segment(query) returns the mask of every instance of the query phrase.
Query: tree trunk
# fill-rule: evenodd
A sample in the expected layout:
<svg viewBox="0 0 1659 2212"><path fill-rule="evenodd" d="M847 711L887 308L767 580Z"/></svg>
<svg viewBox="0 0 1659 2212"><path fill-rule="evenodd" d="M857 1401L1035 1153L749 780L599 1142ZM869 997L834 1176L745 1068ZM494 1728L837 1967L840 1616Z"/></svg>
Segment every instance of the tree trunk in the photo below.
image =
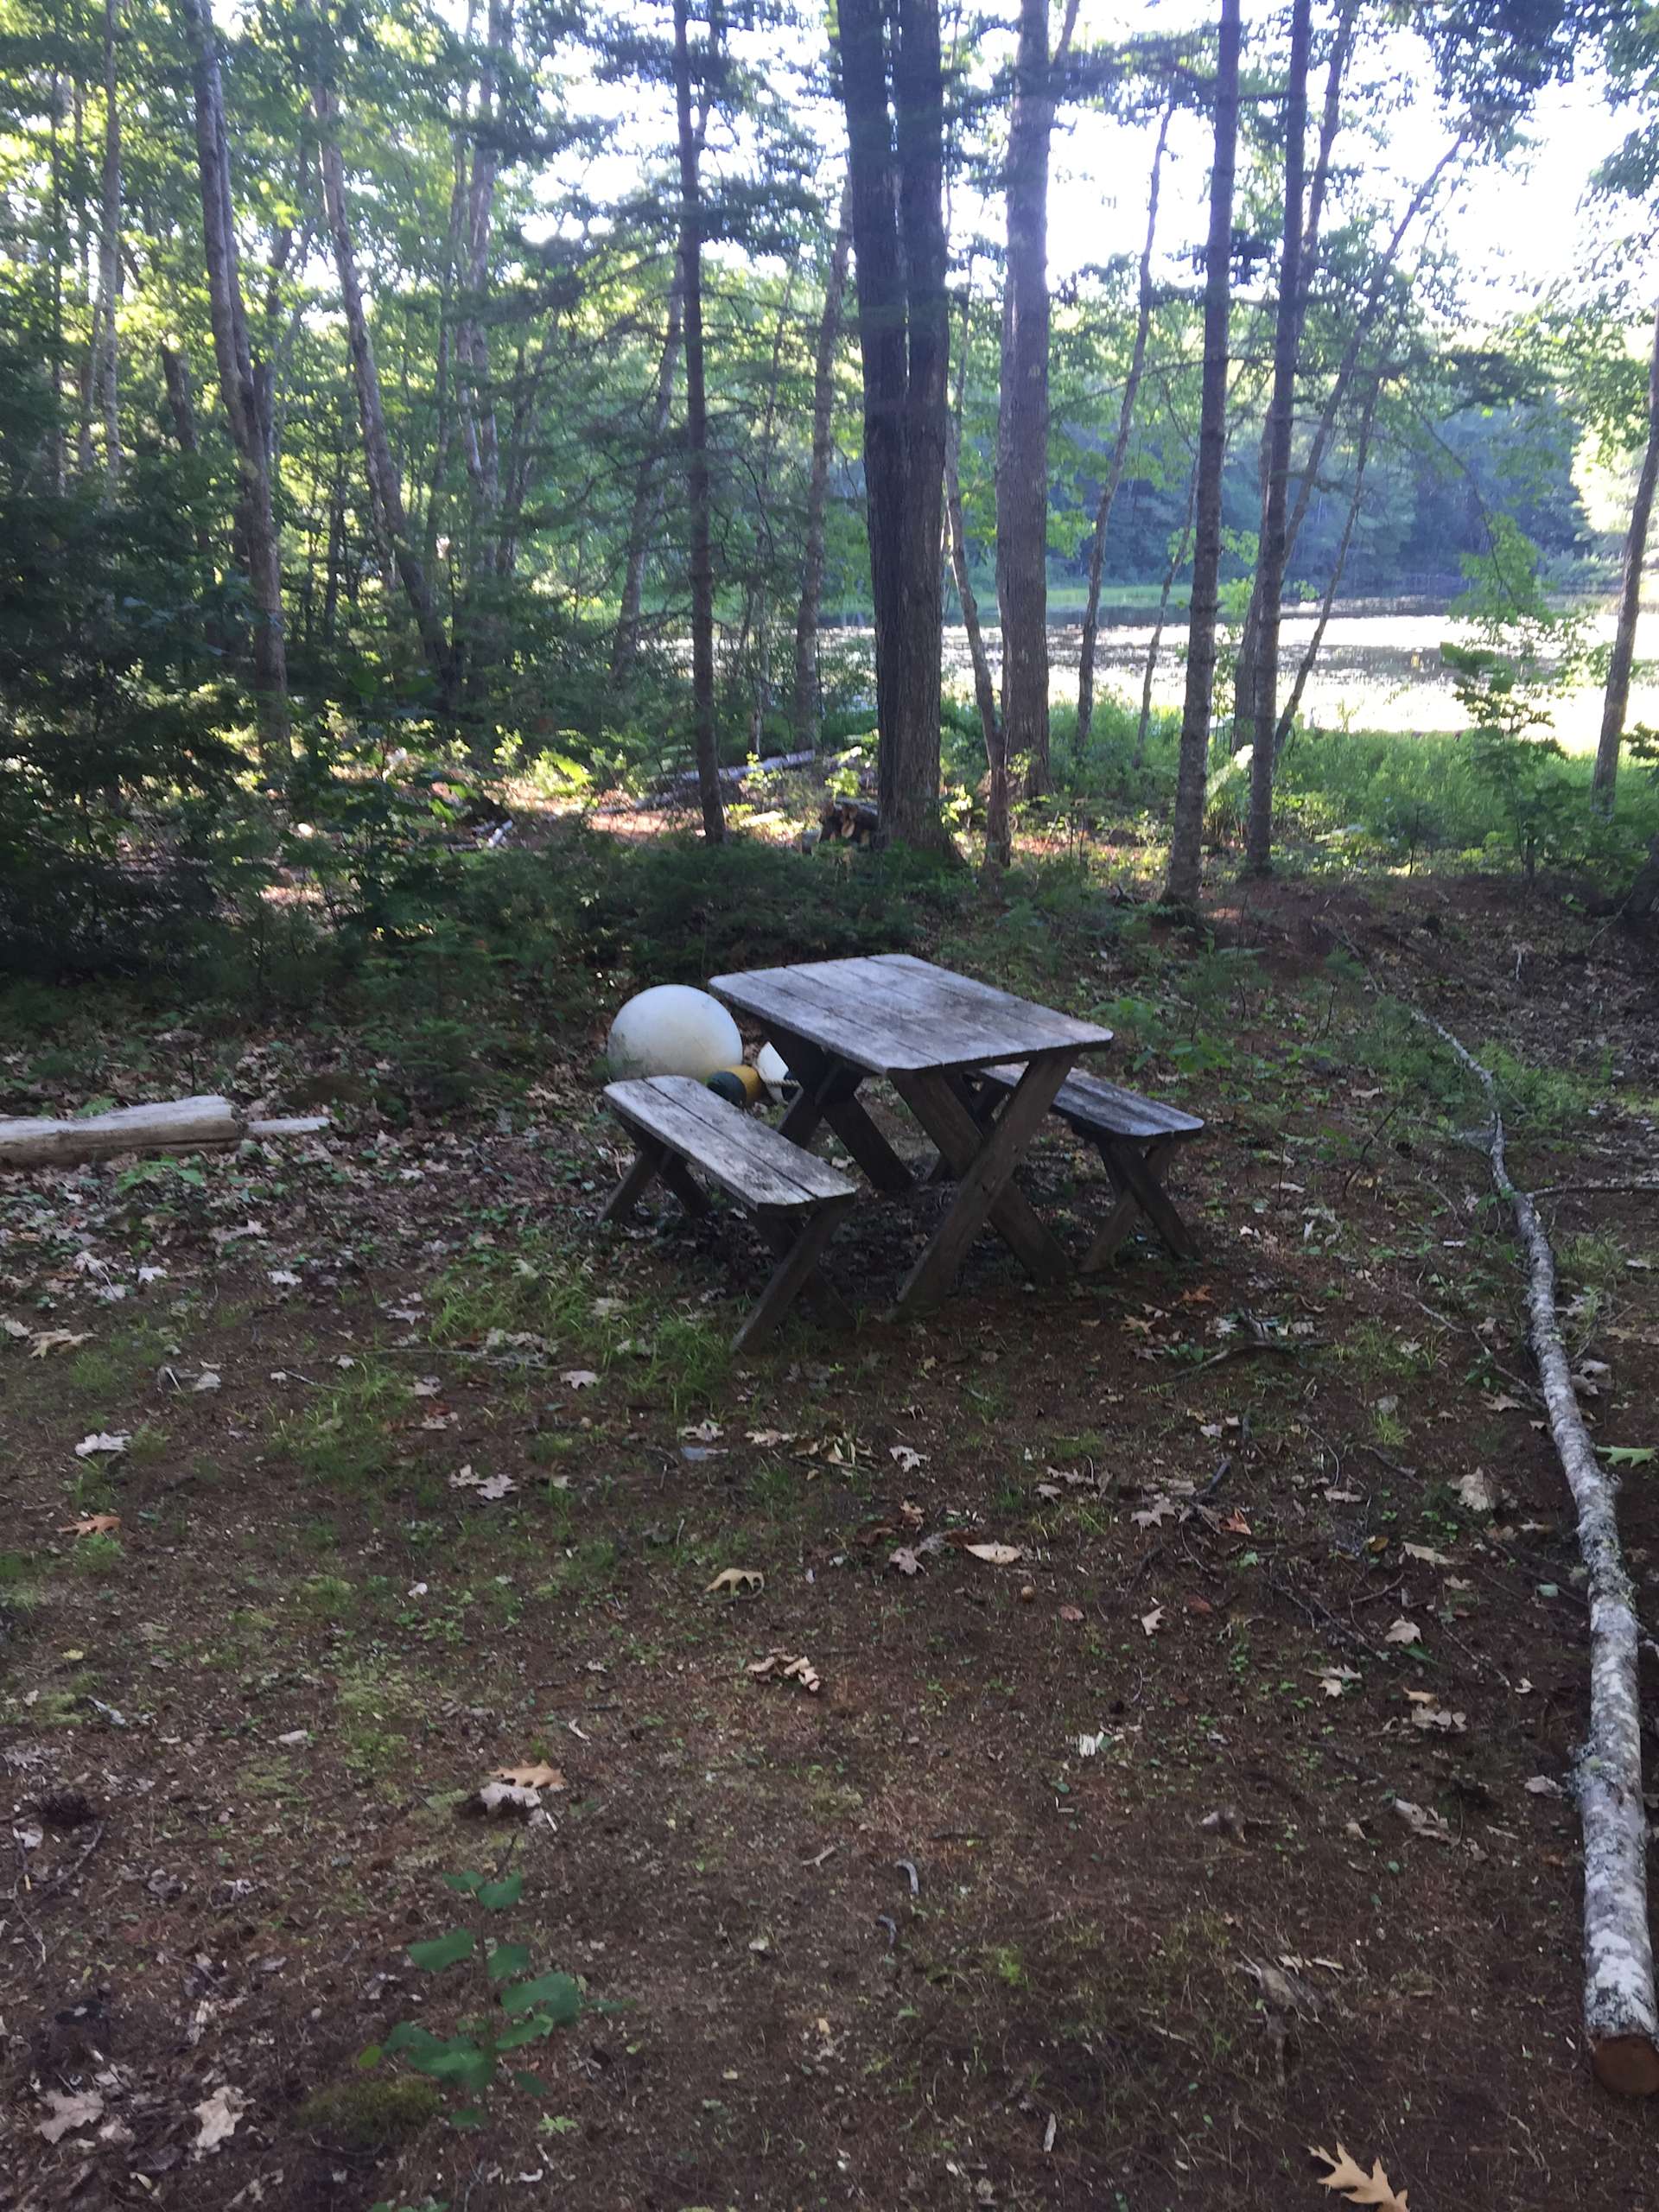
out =
<svg viewBox="0 0 1659 2212"><path fill-rule="evenodd" d="M1592 780L1592 801L1603 813L1611 813L1628 702L1640 607L1641 583L1656 487L1659 483L1659 315L1656 311L1649 368L1647 437L1624 547L1620 599L1608 674L1600 734Z"/></svg>
<svg viewBox="0 0 1659 2212"><path fill-rule="evenodd" d="M1273 388L1268 424L1268 478L1257 575L1258 607L1248 853L1249 872L1265 875L1271 868L1279 646L1287 552L1287 517L1299 340L1303 320L1301 290L1307 82L1311 29L1311 0L1293 0L1289 67L1285 107L1284 213L1279 296L1276 312Z"/></svg>
<svg viewBox="0 0 1659 2212"><path fill-rule="evenodd" d="M1217 70L1215 91L1215 150L1210 196L1193 575L1190 600L1187 671L1166 901L1195 909L1199 897L1204 804L1207 772L1222 536L1222 480L1225 453L1232 214L1238 115L1240 0L1221 0Z"/></svg>
<svg viewBox="0 0 1659 2212"><path fill-rule="evenodd" d="M1162 579L1158 611L1144 664L1141 700L1131 767L1138 771L1143 765L1149 726L1154 683L1175 578L1186 560L1192 541L1197 483L1196 467L1190 480L1182 528L1179 537L1172 537L1170 558Z"/></svg>
<svg viewBox="0 0 1659 2212"><path fill-rule="evenodd" d="M466 302L456 334L457 396L463 427L463 443L474 498L474 518L464 607L453 628L464 632L464 651L452 635L452 657L460 660L469 714L480 714L488 682L500 654L502 643L495 606L496 543L500 506L499 445L489 343L481 313L488 278L489 249L499 158L494 134L500 70L512 50L512 0L490 0L486 60L480 78L470 180L466 205L467 252L465 271Z"/></svg>
<svg viewBox="0 0 1659 2212"><path fill-rule="evenodd" d="M1274 734L1275 761L1288 738L1307 683L1317 659L1340 584L1360 511L1374 420L1381 389L1381 377L1373 380L1357 441L1355 476L1349 508L1313 635L1299 665L1289 697L1279 716Z"/></svg>
<svg viewBox="0 0 1659 2212"><path fill-rule="evenodd" d="M694 729L696 766L704 835L711 843L724 840L725 824L719 772L715 690L714 591L702 300L702 256L698 150L693 118L689 42L689 0L674 0L674 57L681 194L679 257L683 280L686 386L686 479L690 541Z"/></svg>
<svg viewBox="0 0 1659 2212"><path fill-rule="evenodd" d="M815 353L810 463L806 499L801 590L797 621L791 727L798 747L817 747L820 721L817 647L823 575L827 493L831 458L835 376L852 232L850 183L842 189Z"/></svg>
<svg viewBox="0 0 1659 2212"><path fill-rule="evenodd" d="M1068 0L1065 24L1052 64L1049 54L1047 0L1020 0L1018 41L1006 172L1007 267L1004 294L996 464L996 576L1001 631L1001 724L1006 753L1024 765L1027 795L1040 796L1051 788L1046 594L1050 302L1046 270L1046 217L1050 150L1056 105L1055 81L1075 24L1077 0Z"/></svg>
<svg viewBox="0 0 1659 2212"><path fill-rule="evenodd" d="M1492 1183L1513 1217L1525 1261L1529 1338L1554 1446L1573 1501L1589 1614L1589 1722L1575 1777L1583 1842L1584 2024L1593 2070L1604 2087L1630 2096L1659 2093L1659 2016L1648 1910L1648 1822L1643 1805L1640 1659L1642 1630L1617 1528L1617 1478L1600 1462L1580 1411L1557 1307L1555 1257L1530 1193L1515 1185L1506 1162L1506 1135L1493 1075L1440 1022L1419 1014L1482 1086L1491 1116L1486 1141Z"/></svg>
<svg viewBox="0 0 1659 2212"><path fill-rule="evenodd" d="M939 817L941 562L947 405L948 312L943 198L944 89L937 0L842 0L839 20L864 385L864 462L874 613L880 804L883 837L940 849L950 842ZM891 100L884 34L888 6L892 8Z"/></svg>
<svg viewBox="0 0 1659 2212"><path fill-rule="evenodd" d="M1161 170L1173 108L1172 104L1164 108L1150 174L1147 229L1139 268L1137 318L1132 353L1121 402L1117 429L1108 471L1096 508L1090 547L1087 601L1082 631L1076 744L1078 760L1084 756L1091 733L1099 607L1105 547L1110 515L1122 480L1143 372L1153 308L1152 260L1154 247Z"/></svg>
<svg viewBox="0 0 1659 2212"><path fill-rule="evenodd" d="M611 680L613 691L625 691L637 656L644 578L651 528L655 511L654 472L670 423L676 365L681 350L683 282L678 251L668 297L666 329L659 360L648 442L638 463L626 550L620 606L611 653Z"/></svg>
<svg viewBox="0 0 1659 2212"><path fill-rule="evenodd" d="M326 210L347 332L369 488L376 518L412 613L427 660L437 687L441 713L453 719L458 705L458 671L423 567L410 536L400 477L391 453L374 352L357 269L346 202L343 165L337 137L338 105L333 89L320 83L313 87L312 102L319 129L319 156ZM188 4L204 5L206 0L188 0Z"/></svg>
<svg viewBox="0 0 1659 2212"><path fill-rule="evenodd" d="M248 335L232 200L229 147L215 32L208 0L181 0L192 58L198 169L203 211L204 254L216 365L238 472L238 518L253 606L252 672L263 764L268 772L276 772L291 757L279 536L275 519L270 461Z"/></svg>
<svg viewBox="0 0 1659 2212"><path fill-rule="evenodd" d="M1011 859L1007 757L1001 728L995 686L992 677L969 569L960 480L960 435L969 351L971 305L972 256L970 252L964 290L962 339L958 352L955 396L948 423L945 480L946 514L952 570L969 651L974 685L988 761L988 790L986 860L991 868L1007 868Z"/></svg>
<svg viewBox="0 0 1659 2212"><path fill-rule="evenodd" d="M122 203L121 136L117 82L118 0L104 0L104 76L105 124L101 187L99 283L93 338L95 404L102 413L105 434L105 467L108 493L112 499L118 488L122 461L118 404L118 350L117 305L120 287L120 238Z"/></svg>

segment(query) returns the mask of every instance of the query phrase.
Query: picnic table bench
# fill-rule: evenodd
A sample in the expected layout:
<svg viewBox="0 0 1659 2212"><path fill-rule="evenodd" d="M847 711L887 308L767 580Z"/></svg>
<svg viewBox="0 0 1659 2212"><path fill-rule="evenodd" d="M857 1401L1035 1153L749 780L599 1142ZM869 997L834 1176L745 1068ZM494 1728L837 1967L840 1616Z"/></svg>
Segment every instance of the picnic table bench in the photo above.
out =
<svg viewBox="0 0 1659 2212"><path fill-rule="evenodd" d="M1106 1267L1133 1228L1136 1213L1144 1213L1172 1254L1183 1259L1195 1255L1194 1240L1162 1185L1169 1160L1180 1145L1203 1132L1205 1122L1200 1118L1090 1075L1074 1073L1061 1084L1050 1109L1098 1149L1115 1193L1116 1204L1093 1239L1082 1267L1085 1274ZM1000 1065L976 1071L976 1083L1003 1090L1013 1090L1023 1072L1018 1065Z"/></svg>
<svg viewBox="0 0 1659 2212"><path fill-rule="evenodd" d="M604 1090L607 1103L635 1137L635 1160L604 1210L605 1220L625 1220L652 1179L660 1179L694 1217L708 1211L708 1198L689 1171L692 1165L748 1211L779 1259L759 1300L734 1338L733 1348L741 1350L776 1326L798 1294L804 1288L849 1319L845 1306L817 1270L818 1257L837 1220L857 1199L857 1186L830 1166L688 1077L665 1076L613 1083Z"/></svg>

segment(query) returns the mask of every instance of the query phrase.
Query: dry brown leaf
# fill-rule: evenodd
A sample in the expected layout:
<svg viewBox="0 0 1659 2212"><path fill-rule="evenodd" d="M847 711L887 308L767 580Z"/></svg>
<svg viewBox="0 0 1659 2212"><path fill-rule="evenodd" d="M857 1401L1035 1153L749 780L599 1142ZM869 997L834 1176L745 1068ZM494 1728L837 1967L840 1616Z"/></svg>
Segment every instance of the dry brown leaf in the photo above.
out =
<svg viewBox="0 0 1659 2212"><path fill-rule="evenodd" d="M751 1676L798 1681L801 1688L811 1694L820 1694L823 1682L807 1656L774 1650L760 1660L750 1663L747 1670Z"/></svg>
<svg viewBox="0 0 1659 2212"><path fill-rule="evenodd" d="M566 1785L561 1770L540 1762L519 1766L505 1766L494 1771L493 1778L518 1789L563 1789Z"/></svg>
<svg viewBox="0 0 1659 2212"><path fill-rule="evenodd" d="M1335 2155L1316 2146L1309 2146L1311 2155L1332 2169L1329 2173L1319 2177L1321 2187L1342 2192L1351 2203L1376 2208L1377 2212L1409 2212L1405 2191L1395 2192L1378 2159L1368 2176L1338 2140Z"/></svg>
<svg viewBox="0 0 1659 2212"><path fill-rule="evenodd" d="M959 1548L969 1554L986 1563L1001 1566L1014 1564L1022 1558L1023 1553L1020 1548L992 1541L963 1543Z"/></svg>
<svg viewBox="0 0 1659 2212"><path fill-rule="evenodd" d="M722 1571L706 1586L705 1594L724 1592L734 1598L758 1594L764 1587L765 1578L762 1571L744 1567L732 1567Z"/></svg>
<svg viewBox="0 0 1659 2212"><path fill-rule="evenodd" d="M1157 1632L1163 1622L1164 1609L1161 1604L1154 1606L1151 1611L1141 1617L1141 1624L1145 1634L1149 1637Z"/></svg>
<svg viewBox="0 0 1659 2212"><path fill-rule="evenodd" d="M1069 1624L1080 1623L1085 1618L1083 1610L1073 1605L1066 1604L1058 1608L1058 1617L1061 1620Z"/></svg>
<svg viewBox="0 0 1659 2212"><path fill-rule="evenodd" d="M1421 1631L1418 1624L1402 1616L1397 1618L1386 1632L1382 1639L1385 1643L1395 1645L1410 1645L1421 1641Z"/></svg>
<svg viewBox="0 0 1659 2212"><path fill-rule="evenodd" d="M91 1341L90 1332L76 1332L60 1329L35 1333L32 1340L30 1356L35 1358L46 1358L52 1351L73 1350Z"/></svg>
<svg viewBox="0 0 1659 2212"><path fill-rule="evenodd" d="M888 1564L906 1576L916 1576L921 1570L921 1562L916 1552L909 1547L900 1547L890 1554Z"/></svg>
<svg viewBox="0 0 1659 2212"><path fill-rule="evenodd" d="M1159 1494L1147 1507L1132 1512L1131 1518L1135 1525L1142 1529L1161 1524L1162 1521L1175 1510L1174 1502L1166 1494Z"/></svg>
<svg viewBox="0 0 1659 2212"><path fill-rule="evenodd" d="M83 1537L111 1534L121 1528L120 1516L112 1514L102 1513L85 1516L62 1527L59 1532Z"/></svg>
<svg viewBox="0 0 1659 2212"><path fill-rule="evenodd" d="M1405 1542L1402 1548L1405 1556L1422 1563L1438 1567L1449 1567L1455 1564L1449 1556L1431 1547Z"/></svg>

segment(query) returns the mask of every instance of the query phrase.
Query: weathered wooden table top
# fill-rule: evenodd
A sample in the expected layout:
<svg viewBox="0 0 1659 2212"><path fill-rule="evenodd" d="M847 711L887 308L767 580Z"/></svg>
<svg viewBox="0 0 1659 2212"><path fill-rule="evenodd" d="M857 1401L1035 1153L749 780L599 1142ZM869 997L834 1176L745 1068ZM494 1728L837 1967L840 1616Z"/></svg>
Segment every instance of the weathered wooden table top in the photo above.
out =
<svg viewBox="0 0 1659 2212"><path fill-rule="evenodd" d="M709 989L763 1025L799 1037L852 1065L878 1075L963 1069L1007 1060L1029 1061L1062 1053L1068 1057L1103 1049L1112 1042L1111 1032L905 954L886 954L752 970L713 977Z"/></svg>

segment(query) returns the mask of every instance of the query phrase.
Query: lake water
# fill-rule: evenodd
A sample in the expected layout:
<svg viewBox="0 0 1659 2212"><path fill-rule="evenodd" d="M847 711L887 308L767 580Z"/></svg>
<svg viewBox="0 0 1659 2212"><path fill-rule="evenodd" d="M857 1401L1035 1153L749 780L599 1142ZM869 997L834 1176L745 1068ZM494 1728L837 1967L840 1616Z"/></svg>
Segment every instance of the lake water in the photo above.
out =
<svg viewBox="0 0 1659 2212"><path fill-rule="evenodd" d="M1468 641L1467 634L1443 613L1370 610L1360 606L1333 613L1302 702L1302 719L1314 726L1417 733L1456 731L1465 725L1439 651L1443 641ZM1149 620L1101 629L1096 683L1137 705L1153 625ZM1587 685L1557 702L1555 734L1567 749L1593 751L1599 729L1601 698L1599 688ZM1659 609L1646 610L1637 642L1638 679L1632 686L1628 721L1659 723L1659 666L1643 677L1640 663L1643 650L1659 651ZM1185 620L1166 626L1153 690L1154 706L1179 709L1184 690ZM1054 699L1074 701L1081 629L1071 625L1050 631ZM1290 609L1281 625L1282 698L1316 626L1317 610ZM970 692L971 677L965 632L958 626L944 632L947 678ZM1614 620L1609 608L1594 614L1591 632L1599 643L1611 641ZM993 626L985 633L994 665L1000 655L1000 632ZM1217 694L1217 712L1230 709L1230 695Z"/></svg>

